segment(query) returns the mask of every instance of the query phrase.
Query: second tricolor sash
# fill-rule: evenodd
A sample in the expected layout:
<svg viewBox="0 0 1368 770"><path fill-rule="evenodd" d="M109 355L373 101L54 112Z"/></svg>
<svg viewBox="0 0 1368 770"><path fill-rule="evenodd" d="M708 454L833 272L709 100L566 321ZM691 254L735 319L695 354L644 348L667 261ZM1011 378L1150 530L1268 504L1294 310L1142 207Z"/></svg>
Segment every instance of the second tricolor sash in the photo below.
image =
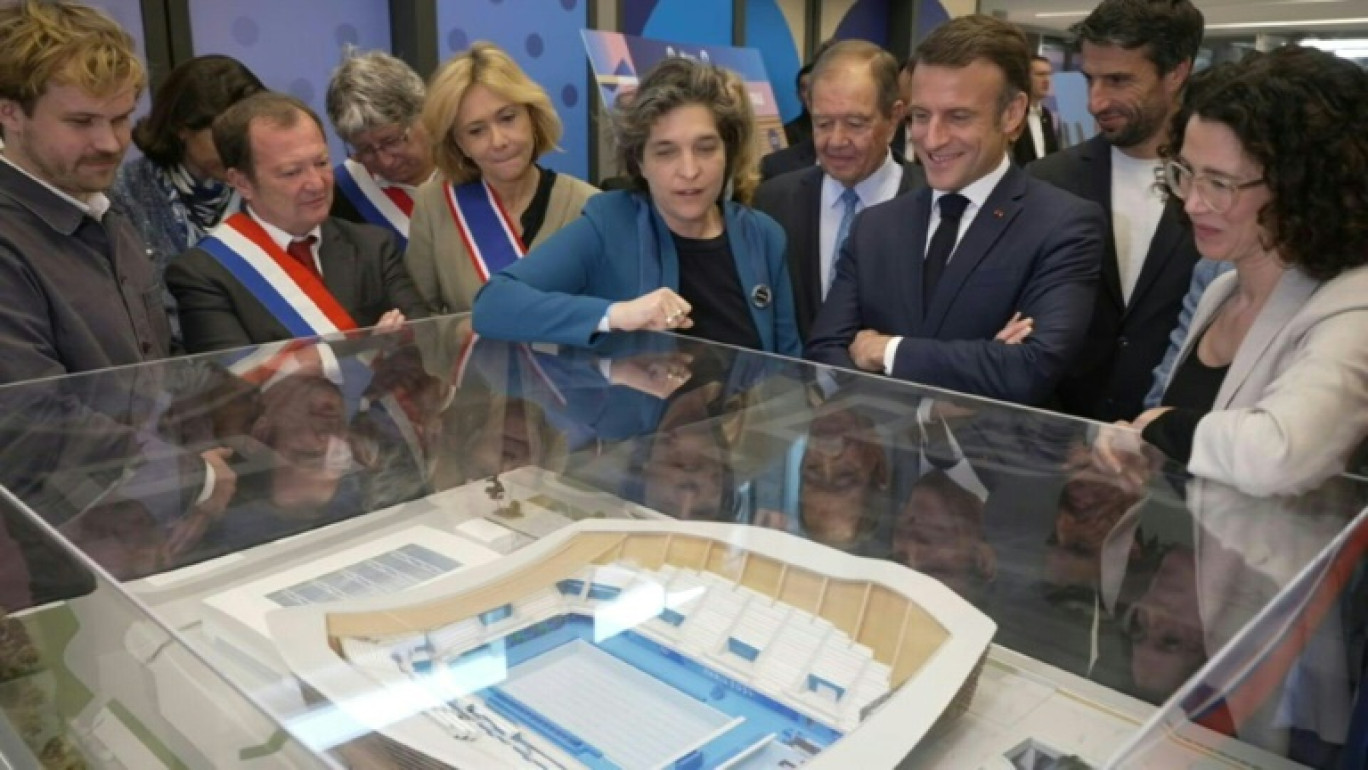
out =
<svg viewBox="0 0 1368 770"><path fill-rule="evenodd" d="M279 247L259 224L246 213L238 212L214 228L197 246L223 265L295 338L355 330L358 326L319 278Z"/></svg>
<svg viewBox="0 0 1368 770"><path fill-rule="evenodd" d="M447 185L446 197L450 211L475 269L482 283L488 282L490 276L513 264L526 253L526 249L493 190L482 179L461 185Z"/></svg>
<svg viewBox="0 0 1368 770"><path fill-rule="evenodd" d="M390 229L400 240L401 251L407 247L413 203L412 198L404 191L396 187L381 188L363 165L351 159L347 159L333 169L337 188L348 199L367 222Z"/></svg>

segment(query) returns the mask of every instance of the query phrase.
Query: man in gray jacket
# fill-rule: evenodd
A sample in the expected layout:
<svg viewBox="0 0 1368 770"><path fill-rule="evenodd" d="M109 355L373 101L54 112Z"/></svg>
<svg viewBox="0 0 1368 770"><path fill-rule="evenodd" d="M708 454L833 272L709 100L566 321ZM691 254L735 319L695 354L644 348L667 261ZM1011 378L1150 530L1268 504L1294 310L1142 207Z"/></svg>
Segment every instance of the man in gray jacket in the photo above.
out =
<svg viewBox="0 0 1368 770"><path fill-rule="evenodd" d="M131 117L146 76L127 33L100 12L76 4L23 2L0 9L0 127L6 145L0 157L0 383L154 360L169 354L169 331L152 270L132 226L109 208L108 190L130 141Z"/></svg>
<svg viewBox="0 0 1368 770"><path fill-rule="evenodd" d="M128 34L102 12L75 3L23 0L0 6L0 128L5 146L0 155L0 385L152 361L169 355L170 332L152 267L131 224L111 210L107 195L131 137L131 117L146 76ZM55 526L96 506L129 502L160 530L171 552L223 513L236 488L236 475L226 462L232 451L218 446L197 453L169 444L145 430L162 391L144 369L114 369L96 377L50 380L0 390L0 482ZM52 568L46 560L30 566L36 582ZM14 532L17 519L8 522L9 531L33 555L28 537Z"/></svg>

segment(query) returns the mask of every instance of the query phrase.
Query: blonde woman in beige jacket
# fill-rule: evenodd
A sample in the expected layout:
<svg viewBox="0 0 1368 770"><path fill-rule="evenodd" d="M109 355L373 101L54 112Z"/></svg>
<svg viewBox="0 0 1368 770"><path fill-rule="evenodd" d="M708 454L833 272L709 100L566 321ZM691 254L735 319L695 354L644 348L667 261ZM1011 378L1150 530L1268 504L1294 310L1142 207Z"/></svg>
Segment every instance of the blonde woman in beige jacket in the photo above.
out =
<svg viewBox="0 0 1368 770"><path fill-rule="evenodd" d="M599 190L582 181L541 167L535 161L557 146L562 126L547 95L504 51L487 42L476 42L469 50L447 61L432 77L421 121L432 139L434 159L440 174L420 187L416 198L405 262L414 282L435 313L458 313L470 310L474 296L491 274L507 266L561 227L579 217L585 201Z"/></svg>

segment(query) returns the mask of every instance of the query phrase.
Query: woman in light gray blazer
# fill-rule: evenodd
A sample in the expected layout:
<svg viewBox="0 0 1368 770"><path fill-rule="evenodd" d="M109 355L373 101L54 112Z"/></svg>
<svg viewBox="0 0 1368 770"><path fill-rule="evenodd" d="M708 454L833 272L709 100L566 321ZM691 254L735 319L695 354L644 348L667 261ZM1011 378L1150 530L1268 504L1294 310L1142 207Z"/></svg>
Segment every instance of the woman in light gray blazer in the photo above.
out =
<svg viewBox="0 0 1368 770"><path fill-rule="evenodd" d="M1260 496L1302 491L1341 471L1368 434L1368 180L1368 75L1350 62L1315 49L1288 46L1267 54L1253 54L1237 64L1220 65L1195 77L1172 125L1165 169L1167 188L1184 202L1202 256L1233 263L1235 269L1215 280L1204 295L1160 406L1142 413L1131 424L1145 439L1194 473Z"/></svg>

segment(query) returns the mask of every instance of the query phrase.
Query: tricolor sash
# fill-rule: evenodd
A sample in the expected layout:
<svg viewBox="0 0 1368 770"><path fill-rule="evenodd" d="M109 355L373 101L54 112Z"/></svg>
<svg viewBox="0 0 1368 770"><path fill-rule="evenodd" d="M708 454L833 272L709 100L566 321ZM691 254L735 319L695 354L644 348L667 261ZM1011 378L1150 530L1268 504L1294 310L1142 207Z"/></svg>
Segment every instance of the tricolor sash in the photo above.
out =
<svg viewBox="0 0 1368 770"><path fill-rule="evenodd" d="M381 188L363 165L351 159L346 159L334 169L336 187L348 199L367 222L390 229L399 239L401 248L407 248L413 204L412 198L404 191L396 187Z"/></svg>
<svg viewBox="0 0 1368 770"><path fill-rule="evenodd" d="M526 253L526 249L493 190L482 179L461 185L446 185L448 206L474 267L482 283L488 282L490 276L513 264Z"/></svg>
<svg viewBox="0 0 1368 770"><path fill-rule="evenodd" d="M215 228L197 245L222 265L265 306L268 311L295 337L311 336L355 330L358 326L319 278L280 248L259 224L246 213L238 212Z"/></svg>

